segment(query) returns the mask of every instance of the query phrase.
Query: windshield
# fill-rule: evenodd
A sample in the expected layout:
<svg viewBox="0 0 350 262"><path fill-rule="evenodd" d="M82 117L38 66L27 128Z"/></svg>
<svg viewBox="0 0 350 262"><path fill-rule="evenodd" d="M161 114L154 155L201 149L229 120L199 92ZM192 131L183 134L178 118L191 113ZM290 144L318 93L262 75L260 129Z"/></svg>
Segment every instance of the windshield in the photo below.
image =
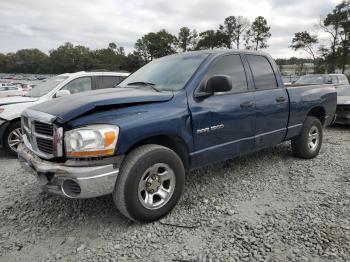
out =
<svg viewBox="0 0 350 262"><path fill-rule="evenodd" d="M43 81L26 94L26 96L31 97L39 97L43 96L47 94L55 88L55 87L69 77L67 76L56 76Z"/></svg>
<svg viewBox="0 0 350 262"><path fill-rule="evenodd" d="M320 84L324 84L324 80L323 76L319 75L307 75L299 78L296 82L296 84L305 85L310 85L314 84L315 85Z"/></svg>
<svg viewBox="0 0 350 262"><path fill-rule="evenodd" d="M141 87L146 87L150 88L153 85L153 89L161 91L177 91L181 90L207 56L207 54L185 54L187 55L170 56L154 60L138 70L121 83L118 85L121 87L132 87L136 86Z"/></svg>

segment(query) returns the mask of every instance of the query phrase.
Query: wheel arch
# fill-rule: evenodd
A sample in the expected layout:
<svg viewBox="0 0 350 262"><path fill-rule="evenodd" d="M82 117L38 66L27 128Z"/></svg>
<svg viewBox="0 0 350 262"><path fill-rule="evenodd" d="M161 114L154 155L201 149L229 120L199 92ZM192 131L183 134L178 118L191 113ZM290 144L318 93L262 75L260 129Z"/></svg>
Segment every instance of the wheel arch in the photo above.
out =
<svg viewBox="0 0 350 262"><path fill-rule="evenodd" d="M325 123L326 117L326 112L324 108L325 107L319 106L315 107L314 107L308 112L307 116L311 116L315 117L319 119L322 125L322 127Z"/></svg>
<svg viewBox="0 0 350 262"><path fill-rule="evenodd" d="M187 146L184 140L180 137L176 135L170 134L165 134L163 135L157 135L148 137L141 140L137 142L128 149L126 153L127 154L136 148L143 145L150 144L154 144L163 146L168 148L174 151L181 159L183 163L186 170L188 170L190 165L189 160L189 151Z"/></svg>

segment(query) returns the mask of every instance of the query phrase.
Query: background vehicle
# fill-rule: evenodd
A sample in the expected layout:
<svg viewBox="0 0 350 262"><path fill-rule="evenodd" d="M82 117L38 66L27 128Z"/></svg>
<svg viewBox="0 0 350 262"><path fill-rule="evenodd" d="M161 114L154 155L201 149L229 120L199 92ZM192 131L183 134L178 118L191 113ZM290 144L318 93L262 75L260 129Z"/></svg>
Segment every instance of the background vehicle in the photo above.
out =
<svg viewBox="0 0 350 262"><path fill-rule="evenodd" d="M340 124L345 124L349 125L350 123L350 88L346 87L344 88L338 89L338 96L337 103L336 118L335 123Z"/></svg>
<svg viewBox="0 0 350 262"><path fill-rule="evenodd" d="M24 109L37 104L63 96L88 91L114 87L129 75L129 73L121 72L78 72L76 73L59 75L44 81L40 84L36 86L24 96L19 96L4 98L0 99L0 146L3 145L6 150L16 156L16 149L20 141L20 135L21 131L20 124L20 117Z"/></svg>
<svg viewBox="0 0 350 262"><path fill-rule="evenodd" d="M152 221L166 215L176 204L184 188L185 170L189 170L275 145L290 139L294 155L308 159L316 156L321 148L324 127L332 122L336 107L336 92L333 85L299 86L285 89L277 66L270 56L257 52L227 50L191 52L169 56L150 62L118 85L122 88L90 92L85 95L74 95L40 104L24 111L22 118L25 143L18 146L18 154L23 167L39 178L45 190L71 198L85 198L112 194L117 207L125 216L138 221Z"/></svg>
<svg viewBox="0 0 350 262"><path fill-rule="evenodd" d="M345 74L309 74L307 75L301 76L300 78L291 84L292 86L305 85L314 85L329 84L333 84L336 88L346 86L346 85L350 87L349 82Z"/></svg>
<svg viewBox="0 0 350 262"><path fill-rule="evenodd" d="M21 88L17 85L16 85L9 83L0 83L0 98L11 96L20 95L24 95L26 92Z"/></svg>

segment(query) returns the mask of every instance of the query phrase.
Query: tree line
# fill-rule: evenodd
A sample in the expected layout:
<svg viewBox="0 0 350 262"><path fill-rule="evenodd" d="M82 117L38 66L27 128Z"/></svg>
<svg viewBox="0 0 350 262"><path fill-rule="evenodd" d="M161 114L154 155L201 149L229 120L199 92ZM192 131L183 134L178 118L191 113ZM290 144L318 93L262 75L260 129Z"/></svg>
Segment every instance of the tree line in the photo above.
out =
<svg viewBox="0 0 350 262"><path fill-rule="evenodd" d="M115 71L122 70L133 72L143 65L156 58L179 52L218 48L260 50L268 47L268 41L271 36L270 27L263 16L258 16L251 22L248 18L241 16L228 16L217 28L201 32L182 26L176 36L163 29L157 32L151 32L143 36L135 42L134 50L126 55L124 48L111 43L105 48L92 50L84 46L67 43L51 50L47 54L37 49L23 49L14 53L0 54L0 72L15 73L59 73L103 69ZM338 67L344 72L350 61L350 0L344 0L320 21L318 28L329 35L329 45L321 45L317 35L307 31L297 32L291 40L290 48L296 51L303 50L310 56L305 60L315 63L317 72L334 72ZM278 64L290 64L294 62L301 63L302 59L290 58L292 59L277 59Z"/></svg>
<svg viewBox="0 0 350 262"><path fill-rule="evenodd" d="M320 40L317 34L305 31L295 33L292 43L290 47L294 50L302 50L306 52L316 66L316 71L321 73L326 72L333 72L338 68L344 73L346 69L346 66L350 64L350 0L344 0L336 6L329 14L319 20L318 31L324 31L328 36L329 45L320 44Z"/></svg>
<svg viewBox="0 0 350 262"><path fill-rule="evenodd" d="M181 27L177 36L173 35L164 29L157 32L151 32L143 36L136 41L133 52L126 54L123 47L119 47L114 43L109 43L108 47L100 49L92 50L87 47L79 45L74 46L72 43L66 43L55 49L50 50L48 54L36 49L22 49L14 53L0 54L0 72L11 73L32 73L36 74L45 73L59 73L105 69L115 71L123 70L133 72L143 65L156 58L175 53L196 50L220 48L240 48L244 45L245 49L252 49L256 50L268 47L267 42L271 36L270 29L265 18L261 16L257 17L252 23L246 18L241 16L229 16L224 21L216 30L208 30L198 33L195 29L191 29L187 27Z"/></svg>

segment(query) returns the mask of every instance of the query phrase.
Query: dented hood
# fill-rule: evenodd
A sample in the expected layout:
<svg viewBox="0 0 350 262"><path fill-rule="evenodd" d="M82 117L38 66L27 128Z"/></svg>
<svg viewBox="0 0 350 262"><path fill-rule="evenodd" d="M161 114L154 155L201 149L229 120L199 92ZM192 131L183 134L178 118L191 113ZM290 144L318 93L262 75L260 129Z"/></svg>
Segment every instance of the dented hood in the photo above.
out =
<svg viewBox="0 0 350 262"><path fill-rule="evenodd" d="M92 110L99 108L111 109L123 106L131 106L137 104L157 102L164 102L172 99L173 95L172 93L159 93L152 90L145 89L123 88L113 88L107 89L82 93L51 100L31 107L31 109L47 113L57 117L56 121L61 124L65 123Z"/></svg>

